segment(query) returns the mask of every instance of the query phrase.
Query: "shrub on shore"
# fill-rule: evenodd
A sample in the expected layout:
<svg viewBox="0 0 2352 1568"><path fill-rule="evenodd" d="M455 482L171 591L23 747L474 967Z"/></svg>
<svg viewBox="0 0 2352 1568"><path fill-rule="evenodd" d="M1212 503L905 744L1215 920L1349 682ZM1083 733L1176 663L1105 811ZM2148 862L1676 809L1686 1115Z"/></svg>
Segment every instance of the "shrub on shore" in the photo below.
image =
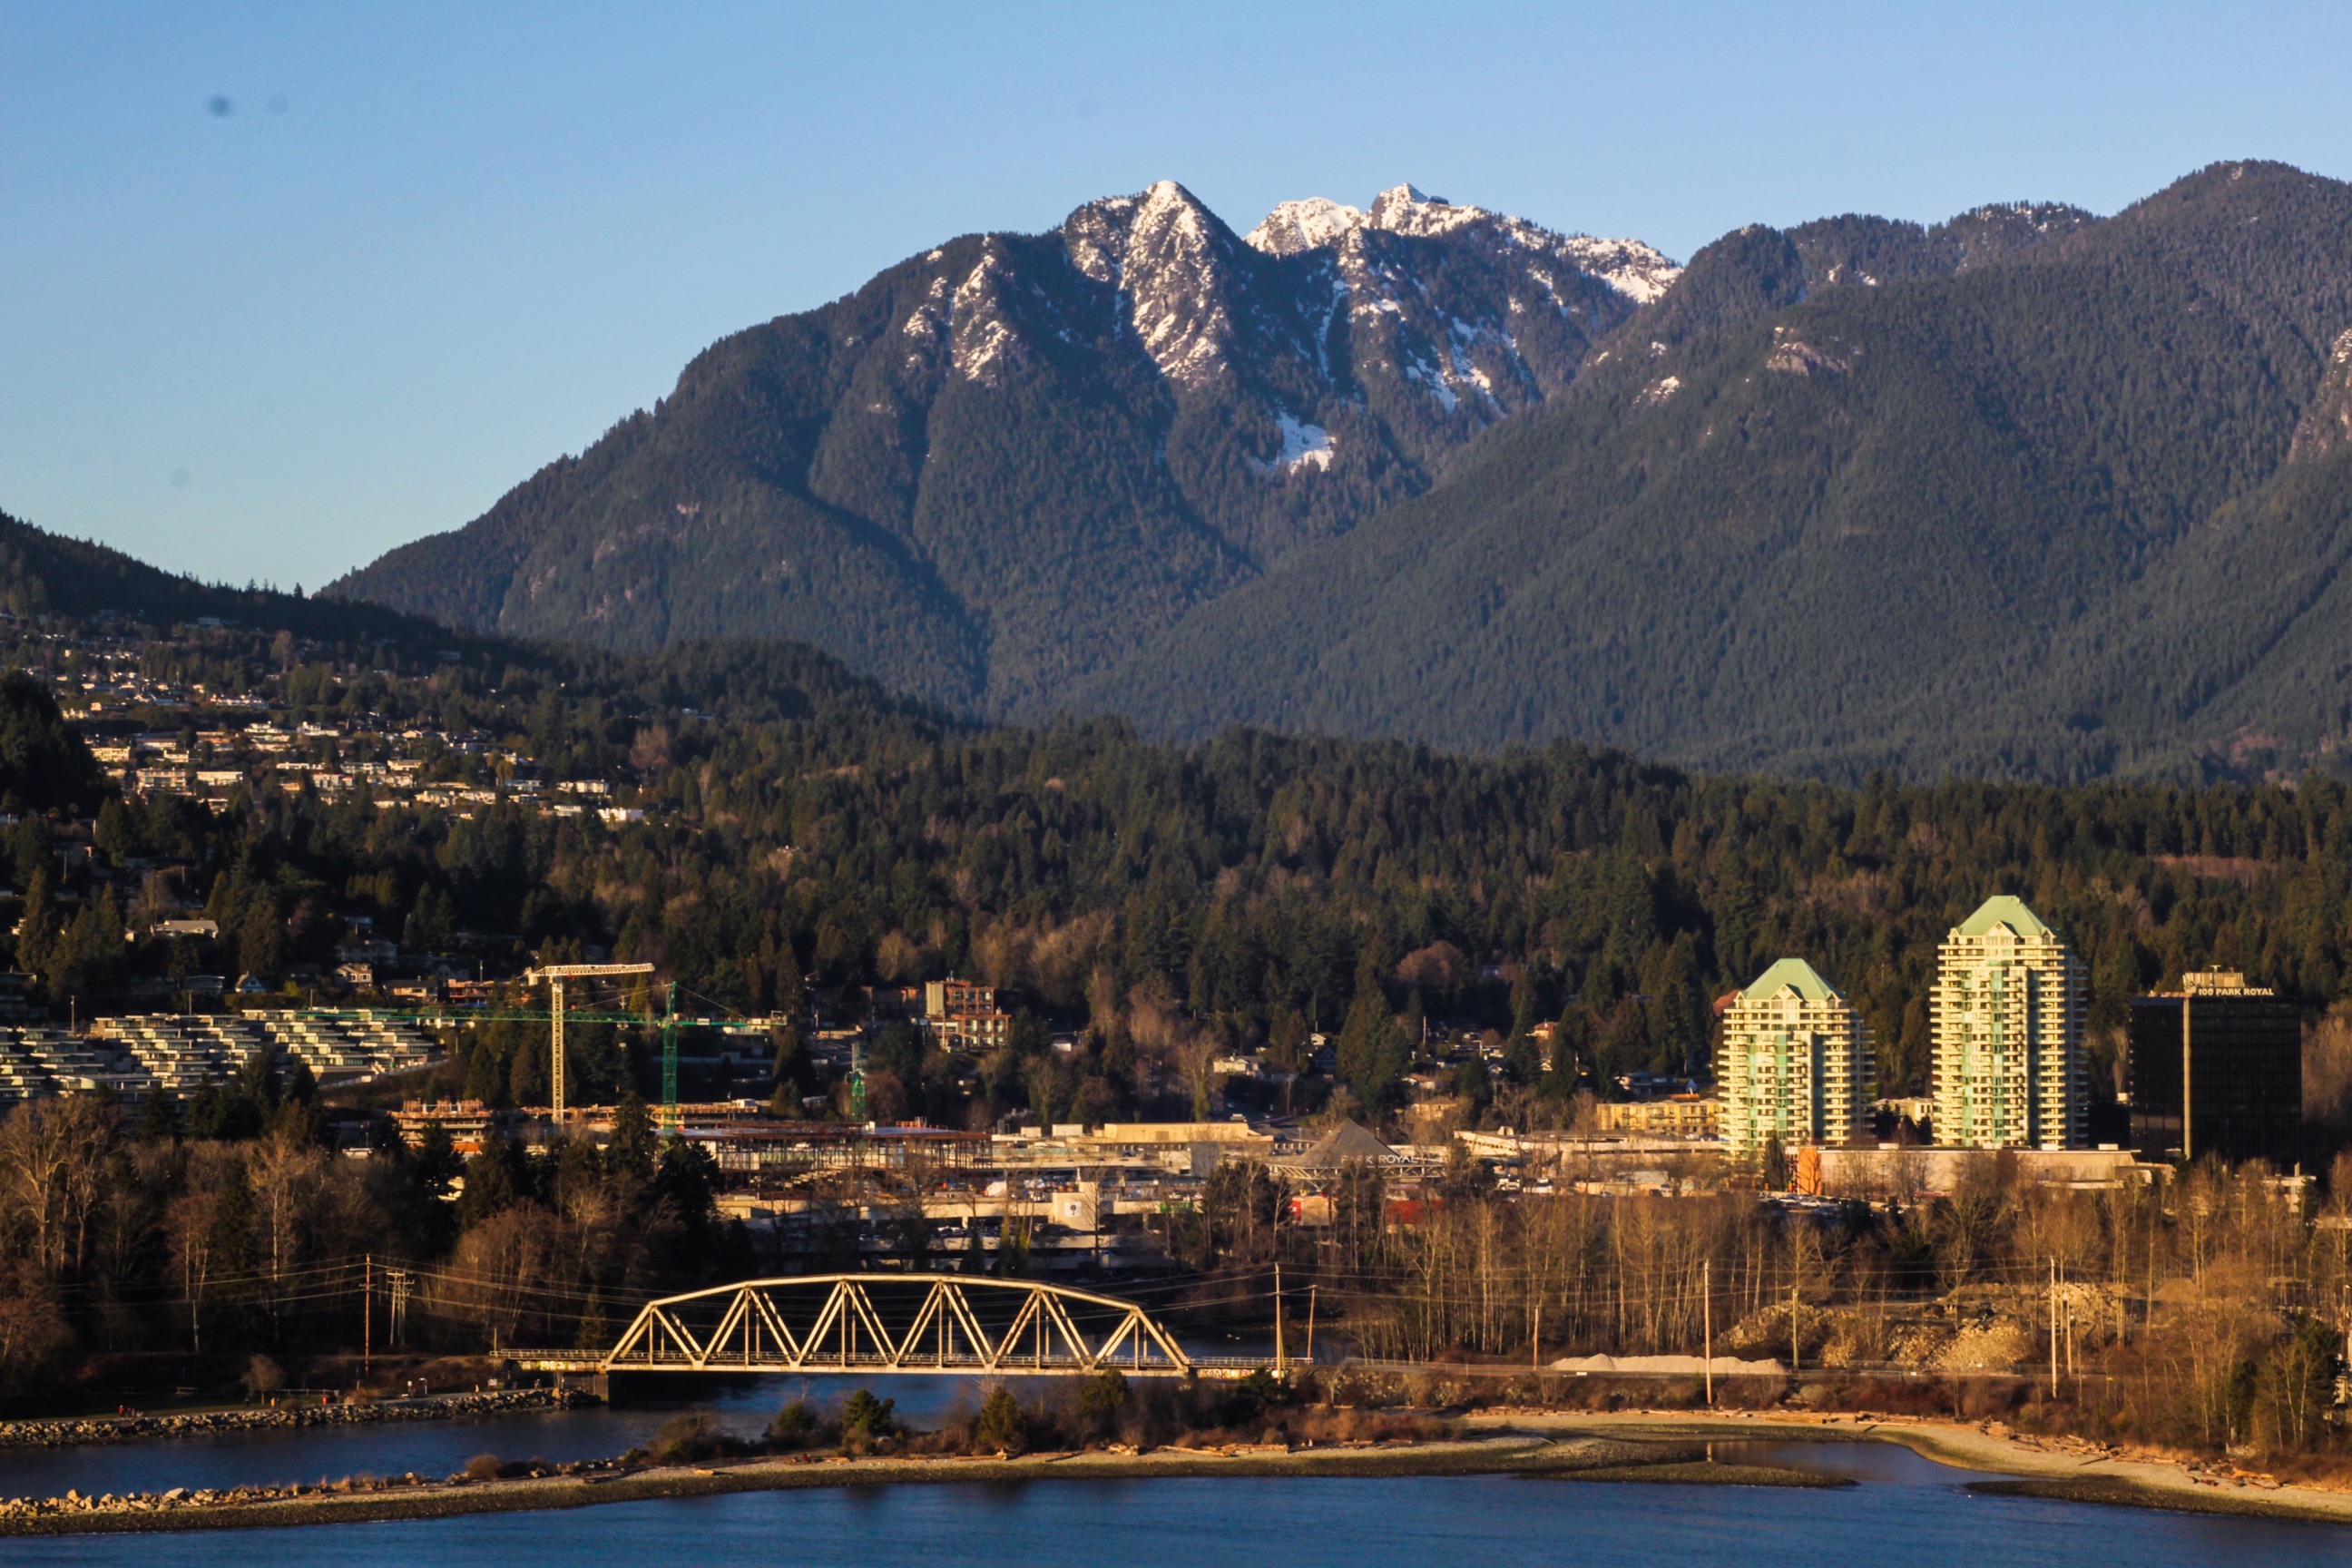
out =
<svg viewBox="0 0 2352 1568"><path fill-rule="evenodd" d="M789 1402L779 1409L767 1429L766 1439L772 1452L787 1452L819 1445L828 1441L827 1426L816 1408L804 1397Z"/></svg>
<svg viewBox="0 0 2352 1568"><path fill-rule="evenodd" d="M753 1446L726 1431L715 1415L708 1409L698 1407L670 1417L658 1427L646 1449L653 1463L666 1465L691 1463L715 1458L738 1457L751 1451Z"/></svg>
<svg viewBox="0 0 2352 1568"><path fill-rule="evenodd" d="M992 1387L977 1408L950 1413L935 1430L905 1436L908 1453L965 1456L1086 1450L1117 1445L1119 1448L1205 1447L1274 1443L1286 1446L1359 1441L1429 1440L1451 1435L1450 1423L1422 1412L1339 1405L1317 1401L1318 1388L1309 1378L1292 1383L1265 1370L1235 1383L1132 1381L1113 1371L1046 1387L1024 1400L1007 1384Z"/></svg>
<svg viewBox="0 0 2352 1568"><path fill-rule="evenodd" d="M283 1369L276 1361L267 1355L256 1354L251 1357L240 1379L244 1390L250 1399L266 1399L284 1390L287 1381Z"/></svg>

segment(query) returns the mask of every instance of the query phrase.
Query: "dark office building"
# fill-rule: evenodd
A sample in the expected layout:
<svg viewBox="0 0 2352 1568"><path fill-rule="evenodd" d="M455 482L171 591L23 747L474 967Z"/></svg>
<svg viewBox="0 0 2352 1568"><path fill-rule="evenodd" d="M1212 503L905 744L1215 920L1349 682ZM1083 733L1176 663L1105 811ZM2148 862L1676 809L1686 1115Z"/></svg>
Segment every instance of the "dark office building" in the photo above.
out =
<svg viewBox="0 0 2352 1568"><path fill-rule="evenodd" d="M2128 1031L2132 1137L2146 1159L2197 1159L2211 1153L2231 1163L2260 1158L2284 1172L2297 1165L2302 1156L2301 1019L2296 1006L2265 989L2248 987L2237 973L2208 972L2185 975L2181 993L2137 996L2131 1001Z"/></svg>

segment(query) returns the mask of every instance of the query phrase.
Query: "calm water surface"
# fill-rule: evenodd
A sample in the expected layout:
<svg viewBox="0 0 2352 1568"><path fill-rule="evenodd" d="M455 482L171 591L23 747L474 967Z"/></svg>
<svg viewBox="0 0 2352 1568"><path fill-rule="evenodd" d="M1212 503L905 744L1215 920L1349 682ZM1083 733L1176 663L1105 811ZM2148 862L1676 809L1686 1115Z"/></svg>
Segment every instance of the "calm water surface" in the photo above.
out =
<svg viewBox="0 0 2352 1568"><path fill-rule="evenodd" d="M432 1521L174 1536L0 1541L0 1563L240 1565L265 1554L275 1568L316 1564L509 1568L625 1562L632 1568L793 1562L897 1568L1203 1565L1207 1568L1461 1568L1465 1563L1878 1568L1941 1563L2072 1568L2117 1562L2137 1568L2352 1563L2352 1529L2214 1519L1967 1494L1973 1473L1948 1469L1890 1445L1717 1444L1718 1458L1832 1469L1862 1483L1840 1491L1577 1483L1502 1477L1378 1479L1220 1479L914 1486L764 1493ZM39 1464L89 1465L100 1490L149 1484L133 1472L168 1473L183 1485L199 1466L219 1465L228 1479L361 1468L448 1468L472 1452L602 1453L645 1435L662 1411L587 1411L440 1429L381 1427L355 1435L371 1442L276 1451L255 1440L175 1444L0 1462L8 1491ZM772 1388L726 1395L735 1420L754 1426L778 1401ZM908 1408L957 1397L953 1387L908 1379ZM428 1463L385 1457L403 1451L440 1456Z"/></svg>

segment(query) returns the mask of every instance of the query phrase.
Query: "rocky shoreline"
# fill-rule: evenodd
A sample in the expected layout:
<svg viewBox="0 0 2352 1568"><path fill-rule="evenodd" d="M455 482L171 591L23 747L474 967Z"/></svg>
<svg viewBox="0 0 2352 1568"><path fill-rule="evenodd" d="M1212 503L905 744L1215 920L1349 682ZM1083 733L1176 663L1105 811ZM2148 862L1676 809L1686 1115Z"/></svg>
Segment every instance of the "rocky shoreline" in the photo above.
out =
<svg viewBox="0 0 2352 1568"><path fill-rule="evenodd" d="M0 1447L54 1447L218 1435L234 1432L388 1422L459 1419L529 1410L570 1408L599 1403L593 1395L572 1390L524 1389L428 1395L395 1400L342 1402L331 1405L291 1405L198 1413L0 1421Z"/></svg>
<svg viewBox="0 0 2352 1568"><path fill-rule="evenodd" d="M1847 1417L1800 1419L1650 1412L1606 1415L1529 1410L1473 1417L1486 1436L1299 1445L1244 1444L1215 1448L1114 1449L993 1458L866 1458L814 1453L655 1467L620 1458L505 1468L504 1474L356 1476L332 1484L172 1489L162 1493L0 1500L0 1536L175 1531L420 1520L779 1489L899 1484L1236 1477L1276 1478L1509 1474L1555 1480L1814 1488L1851 1484L1816 1471L1715 1460L1706 1444L1728 1437L1749 1441L1895 1442L1944 1464L2008 1474L1969 1485L1972 1491L2198 1512L2352 1524L2352 1496L2250 1476L2232 1486L2170 1466L2116 1458L2090 1445L2051 1446L1979 1426ZM578 1401L543 1390L440 1397L432 1415L478 1414ZM315 1419L323 1411L229 1413ZM366 1419L425 1418L428 1413L386 1410Z"/></svg>
<svg viewBox="0 0 2352 1568"><path fill-rule="evenodd" d="M868 1485L1223 1477L1376 1477L1517 1474L1546 1478L1805 1487L1825 1485L1821 1477L1766 1467L1706 1465L1699 1449L1591 1437L1559 1440L1530 1434L1500 1434L1477 1439L1337 1444L1289 1449L1255 1444L1222 1450L1166 1448L1139 1453L1089 1451L1008 1458L856 1458L814 1453L702 1465L632 1468L606 1459L506 1479L362 1478L321 1487L247 1488L84 1499L19 1500L0 1505L0 1536L184 1531L208 1529L250 1529L446 1518L481 1513L573 1509L610 1503L767 1490Z"/></svg>

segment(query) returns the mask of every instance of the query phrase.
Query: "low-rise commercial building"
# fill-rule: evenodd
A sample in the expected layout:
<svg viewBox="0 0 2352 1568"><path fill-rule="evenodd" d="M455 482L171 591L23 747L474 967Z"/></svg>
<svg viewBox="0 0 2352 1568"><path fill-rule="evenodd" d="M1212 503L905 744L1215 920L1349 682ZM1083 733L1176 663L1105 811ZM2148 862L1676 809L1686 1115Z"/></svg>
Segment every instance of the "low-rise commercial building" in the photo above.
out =
<svg viewBox="0 0 2352 1568"><path fill-rule="evenodd" d="M1715 1097L1686 1093L1649 1100L1602 1102L1595 1107L1598 1129L1604 1132L1629 1133L1650 1137L1671 1137L1701 1140L1715 1139L1720 1135L1722 1102Z"/></svg>

